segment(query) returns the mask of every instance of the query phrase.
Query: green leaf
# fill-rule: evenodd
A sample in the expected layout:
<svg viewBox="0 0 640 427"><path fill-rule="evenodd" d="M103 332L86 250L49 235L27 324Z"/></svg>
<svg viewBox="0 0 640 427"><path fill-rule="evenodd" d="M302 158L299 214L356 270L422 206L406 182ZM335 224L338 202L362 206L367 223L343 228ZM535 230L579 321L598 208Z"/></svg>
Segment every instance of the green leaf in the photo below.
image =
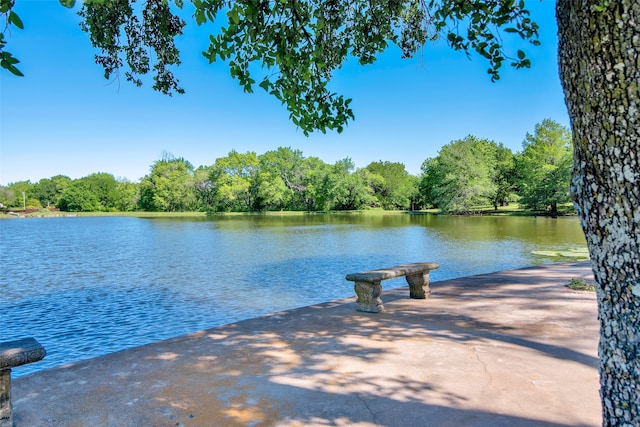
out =
<svg viewBox="0 0 640 427"><path fill-rule="evenodd" d="M6 63L11 64L16 64L20 62L20 61L6 52L3 52L2 58L3 56L3 61L6 61ZM9 55L4 55L7 54Z"/></svg>
<svg viewBox="0 0 640 427"><path fill-rule="evenodd" d="M518 58L521 60L525 58L525 56L526 56L524 51L520 50L518 50L517 53Z"/></svg>
<svg viewBox="0 0 640 427"><path fill-rule="evenodd" d="M266 78L258 85L266 91L268 92L271 85L270 81Z"/></svg>
<svg viewBox="0 0 640 427"><path fill-rule="evenodd" d="M4 51L0 53L0 68L4 68L13 74L20 77L24 76L22 72L17 68L13 65L19 63L19 60L14 57L10 52Z"/></svg>
<svg viewBox="0 0 640 427"><path fill-rule="evenodd" d="M24 75L23 73L14 66L11 64L3 64L2 67L6 69L16 76L23 77Z"/></svg>
<svg viewBox="0 0 640 427"><path fill-rule="evenodd" d="M203 9L196 9L194 16L195 16L196 23L197 25L201 25L206 22L206 18L205 13L201 10Z"/></svg>
<svg viewBox="0 0 640 427"><path fill-rule="evenodd" d="M15 26L20 29L24 29L24 27L23 23L19 17L15 12L11 11L9 14L9 22Z"/></svg>
<svg viewBox="0 0 640 427"><path fill-rule="evenodd" d="M240 20L239 16L239 12L237 7L233 7L227 14L228 18L236 25L238 24Z"/></svg>
<svg viewBox="0 0 640 427"><path fill-rule="evenodd" d="M59 0L60 4L64 6L64 7L71 8L75 5L75 0Z"/></svg>

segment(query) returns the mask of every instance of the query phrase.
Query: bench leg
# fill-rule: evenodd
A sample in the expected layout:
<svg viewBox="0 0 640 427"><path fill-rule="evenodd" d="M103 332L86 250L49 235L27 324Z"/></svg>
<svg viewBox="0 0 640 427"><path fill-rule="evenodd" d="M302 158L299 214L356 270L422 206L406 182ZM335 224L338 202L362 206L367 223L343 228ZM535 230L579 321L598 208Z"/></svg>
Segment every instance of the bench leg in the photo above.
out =
<svg viewBox="0 0 640 427"><path fill-rule="evenodd" d="M429 271L424 272L409 276L406 276L406 280L409 285L410 289L410 298L419 299L424 299L429 298L431 293L430 286L430 280Z"/></svg>
<svg viewBox="0 0 640 427"><path fill-rule="evenodd" d="M11 369L0 369L0 427L13 427L11 401Z"/></svg>
<svg viewBox="0 0 640 427"><path fill-rule="evenodd" d="M356 281L354 286L357 297L357 311L376 313L384 311L384 307L380 297L382 289L380 282L371 283L367 282L360 282Z"/></svg>

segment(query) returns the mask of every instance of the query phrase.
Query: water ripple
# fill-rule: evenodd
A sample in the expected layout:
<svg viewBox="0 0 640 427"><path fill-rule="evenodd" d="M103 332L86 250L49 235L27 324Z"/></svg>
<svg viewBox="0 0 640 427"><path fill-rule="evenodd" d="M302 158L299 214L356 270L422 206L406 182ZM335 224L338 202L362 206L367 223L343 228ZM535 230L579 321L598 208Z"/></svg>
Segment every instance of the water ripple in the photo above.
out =
<svg viewBox="0 0 640 427"><path fill-rule="evenodd" d="M433 281L559 260L532 256L533 249L562 249L585 244L577 221L548 222L519 217L496 221L448 219L399 215L374 219L364 216L329 216L283 218L257 217L222 218L211 221L97 217L0 220L0 342L31 336L36 337L47 349L47 357L43 361L15 369L16 376L199 330L287 309L354 295L353 284L343 279L346 273L416 261L436 261L442 268L432 273ZM405 285L404 280L385 281L385 289Z"/></svg>

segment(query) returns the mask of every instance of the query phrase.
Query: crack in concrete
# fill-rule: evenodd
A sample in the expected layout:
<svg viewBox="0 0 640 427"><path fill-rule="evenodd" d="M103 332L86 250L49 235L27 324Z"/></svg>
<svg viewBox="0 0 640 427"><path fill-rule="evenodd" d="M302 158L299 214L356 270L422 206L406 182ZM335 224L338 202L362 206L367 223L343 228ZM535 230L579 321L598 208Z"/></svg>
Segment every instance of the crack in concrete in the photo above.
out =
<svg viewBox="0 0 640 427"><path fill-rule="evenodd" d="M486 384L483 388L483 389L493 384L493 380L492 376L487 368L487 364L481 359L478 353L479 349L475 346L473 346L473 351L475 356L478 361L482 364L484 372L485 372L489 379L488 384Z"/></svg>
<svg viewBox="0 0 640 427"><path fill-rule="evenodd" d="M377 420L377 416L375 412L370 407L367 402L361 395L356 393L356 395L357 399L361 401L364 405L373 418L373 422L376 426L380 426Z"/></svg>

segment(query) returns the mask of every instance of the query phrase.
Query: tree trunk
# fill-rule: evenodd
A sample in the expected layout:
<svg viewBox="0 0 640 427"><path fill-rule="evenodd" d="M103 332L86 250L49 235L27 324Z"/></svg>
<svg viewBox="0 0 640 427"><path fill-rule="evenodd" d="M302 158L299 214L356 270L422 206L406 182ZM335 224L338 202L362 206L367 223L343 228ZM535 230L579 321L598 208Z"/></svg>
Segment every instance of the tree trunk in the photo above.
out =
<svg viewBox="0 0 640 427"><path fill-rule="evenodd" d="M560 73L572 126L574 149L574 167L572 175L572 193L587 240L597 283L598 309L601 329L599 346L601 398L603 407L603 426L640 426L640 168L639 164L640 126L638 115L640 108L640 2L636 0L618 0L607 2L596 0L563 0L557 2L557 15L559 30L559 57Z"/></svg>

